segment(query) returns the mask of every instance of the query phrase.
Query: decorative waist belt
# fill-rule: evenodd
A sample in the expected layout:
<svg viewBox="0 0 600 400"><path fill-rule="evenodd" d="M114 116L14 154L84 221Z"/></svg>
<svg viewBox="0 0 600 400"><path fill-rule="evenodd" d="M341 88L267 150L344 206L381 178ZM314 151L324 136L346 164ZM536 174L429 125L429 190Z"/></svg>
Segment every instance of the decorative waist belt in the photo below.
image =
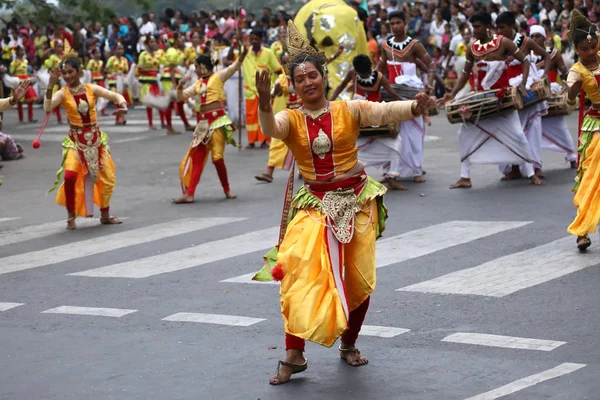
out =
<svg viewBox="0 0 600 400"><path fill-rule="evenodd" d="M99 126L90 124L79 127L77 126L70 126L69 137L75 144L79 153L86 165L93 182L96 182L100 165L100 157L101 133Z"/></svg>
<svg viewBox="0 0 600 400"><path fill-rule="evenodd" d="M368 181L367 174L363 172L340 181L318 184L306 184L305 187L309 192L321 200L327 227L331 229L339 243L349 243L352 239L354 231L354 219L356 213L359 209L357 204L357 200L360 193L366 185Z"/></svg>
<svg viewBox="0 0 600 400"><path fill-rule="evenodd" d="M199 113L199 120L208 120L209 124L213 122L217 119L225 115L226 115L225 109L221 108L222 109L217 109L212 111L202 112Z"/></svg>
<svg viewBox="0 0 600 400"><path fill-rule="evenodd" d="M597 109L590 108L586 113L586 115L598 120L600 120L600 110L595 110Z"/></svg>

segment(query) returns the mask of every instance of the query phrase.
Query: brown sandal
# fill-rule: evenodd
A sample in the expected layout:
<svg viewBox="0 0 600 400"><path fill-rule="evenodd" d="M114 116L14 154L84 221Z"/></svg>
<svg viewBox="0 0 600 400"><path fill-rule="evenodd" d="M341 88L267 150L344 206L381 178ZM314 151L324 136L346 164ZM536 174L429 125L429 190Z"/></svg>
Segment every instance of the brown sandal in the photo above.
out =
<svg viewBox="0 0 600 400"><path fill-rule="evenodd" d="M67 220L67 230L74 230L76 229L76 225L75 223L76 217L69 217Z"/></svg>
<svg viewBox="0 0 600 400"><path fill-rule="evenodd" d="M268 175L264 173L263 173L256 176L254 177L259 181L263 181L269 183L270 183L273 181L273 177Z"/></svg>
<svg viewBox="0 0 600 400"><path fill-rule="evenodd" d="M289 367L292 371L290 377L291 379L291 375L296 374L302 372L306 370L308 365L308 361L305 357L305 361L303 365L294 364L281 360L278 363L276 374L268 381L272 385L278 385L286 383L290 381L290 379L283 381L279 381L279 374L280 366L283 365Z"/></svg>
<svg viewBox="0 0 600 400"><path fill-rule="evenodd" d="M104 225L122 224L122 220L121 222L117 217L113 216L109 216L108 218L100 218L100 223Z"/></svg>
<svg viewBox="0 0 600 400"><path fill-rule="evenodd" d="M577 239L577 245L578 249L582 252L586 252L588 247L592 246L591 245L591 241L587 234L586 236L579 236Z"/></svg>

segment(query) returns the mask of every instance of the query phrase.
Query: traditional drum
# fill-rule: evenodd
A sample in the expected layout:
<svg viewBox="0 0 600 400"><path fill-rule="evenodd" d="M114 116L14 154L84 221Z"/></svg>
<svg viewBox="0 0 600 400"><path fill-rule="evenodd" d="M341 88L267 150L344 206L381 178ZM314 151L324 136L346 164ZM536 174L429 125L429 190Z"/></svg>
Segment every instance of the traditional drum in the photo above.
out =
<svg viewBox="0 0 600 400"><path fill-rule="evenodd" d="M569 107L567 103L568 97L568 93L566 89L558 93L553 93L552 96L547 99L548 107L548 113L541 118L545 118L555 116L570 115L573 108Z"/></svg>
<svg viewBox="0 0 600 400"><path fill-rule="evenodd" d="M424 91L424 89L415 88L407 85L401 84L391 84L391 86L398 95L406 99L414 99L417 94ZM392 101L393 99L391 98L386 90L382 88L381 93L383 101Z"/></svg>
<svg viewBox="0 0 600 400"><path fill-rule="evenodd" d="M399 126L396 124L388 124L388 125L373 127L361 127L359 133L359 137L364 138L372 139L383 138L391 138L393 139L397 137L399 133Z"/></svg>
<svg viewBox="0 0 600 400"><path fill-rule="evenodd" d="M523 108L522 96L519 93L517 87L507 87L503 89L496 89L472 93L458 100L451 101L446 103L445 108L447 117L450 123L476 122L480 120L492 117L503 111L514 110L519 110Z"/></svg>
<svg viewBox="0 0 600 400"><path fill-rule="evenodd" d="M546 100L552 96L551 90L550 83L547 77L543 79L533 82L531 89L523 98L523 103L524 107L534 104L541 101Z"/></svg>
<svg viewBox="0 0 600 400"><path fill-rule="evenodd" d="M391 84L391 86L398 95L408 100L414 99L418 93L425 92L424 89L415 88L407 85L401 84ZM382 101L386 102L393 101L393 100L388 93L383 87L381 90L381 95ZM438 106L434 105L429 108L429 116L433 116L439 114Z"/></svg>

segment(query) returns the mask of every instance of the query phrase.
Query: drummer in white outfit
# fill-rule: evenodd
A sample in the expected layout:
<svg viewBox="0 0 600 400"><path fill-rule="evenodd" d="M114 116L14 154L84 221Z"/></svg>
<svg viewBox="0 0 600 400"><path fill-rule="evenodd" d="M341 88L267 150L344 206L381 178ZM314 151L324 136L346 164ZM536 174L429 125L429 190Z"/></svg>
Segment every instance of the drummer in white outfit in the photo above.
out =
<svg viewBox="0 0 600 400"><path fill-rule="evenodd" d="M515 15L511 12L504 12L497 17L496 24L498 33L512 40L521 51L530 60L530 70L525 87L529 91L534 81L542 79L546 76L546 72L542 70L538 71L535 63L536 55L541 57L546 61L545 65L550 65L550 59L544 48L515 30L516 26ZM529 150L536 174L539 178L543 178L542 167L542 116L547 114L548 103L544 100L532 104L519 111L519 118L529 144ZM510 86L518 86L523 79L521 64L518 60L512 60L507 67ZM523 169L523 163L519 166L515 165L500 166L500 170L505 175L502 180L518 179L522 177Z"/></svg>
<svg viewBox="0 0 600 400"><path fill-rule="evenodd" d="M577 166L577 154L573 139L567 125L567 115L560 115L558 116L544 116L542 119L542 149L566 154L565 159L574 170ZM559 93L565 88L557 83L559 72L563 82L566 82L568 72L561 55L557 49L551 48L546 48L546 52L548 53L551 60L551 66L545 68L551 83L552 93ZM530 27L530 38L534 41L541 47L545 47L546 37L545 29L540 25L534 25ZM543 57L538 56L536 59L536 65L539 70L544 67L545 61Z"/></svg>
<svg viewBox="0 0 600 400"><path fill-rule="evenodd" d="M405 16L403 12L395 11L389 14L388 18L393 35L383 42L382 58L378 67L381 73L387 74L390 83L404 84L425 90L425 87L417 75L417 65L428 74L428 84L431 89L435 75L435 66L421 42L406 35ZM424 182L423 176L423 159L424 137L426 133L426 129L423 117L419 117L412 120L401 123L399 136L398 140L389 143L393 157L390 161L390 166L386 176L396 178L412 178L414 182L419 183Z"/></svg>
<svg viewBox="0 0 600 400"><path fill-rule="evenodd" d="M490 164L501 165L524 164L524 174L530 179L532 184L541 185L542 181L535 176L527 141L516 110L509 110L492 117L474 122L466 122L461 125L458 138L461 161L461 178L449 188L471 188L470 164ZM509 86L506 62L508 54L522 62L523 73L527 76L529 69L529 62L512 41L499 35L492 35L489 30L492 23L491 15L485 12L478 12L471 17L475 41L470 44L467 50L465 66L453 91L440 100L440 102L450 101L471 77L470 85L477 91L505 88ZM519 85L519 89L524 92L524 85Z"/></svg>

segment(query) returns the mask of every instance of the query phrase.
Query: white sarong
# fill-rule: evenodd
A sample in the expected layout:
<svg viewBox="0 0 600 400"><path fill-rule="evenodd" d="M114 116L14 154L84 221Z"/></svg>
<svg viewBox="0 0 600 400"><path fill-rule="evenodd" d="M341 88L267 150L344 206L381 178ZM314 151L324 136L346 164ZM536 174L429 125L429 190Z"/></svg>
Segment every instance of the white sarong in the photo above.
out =
<svg viewBox="0 0 600 400"><path fill-rule="evenodd" d="M471 123L462 124L458 134L459 150L461 158L461 178L470 178L470 172L469 168L471 164L492 164L501 165L524 164L525 168L524 174L529 178L534 174L527 140L521 126L517 110L504 112L494 117L481 120L475 124Z"/></svg>
<svg viewBox="0 0 600 400"><path fill-rule="evenodd" d="M566 162L577 161L577 154L573 139L567 125L567 115L555 116L542 118L542 149L560 153L566 153Z"/></svg>

